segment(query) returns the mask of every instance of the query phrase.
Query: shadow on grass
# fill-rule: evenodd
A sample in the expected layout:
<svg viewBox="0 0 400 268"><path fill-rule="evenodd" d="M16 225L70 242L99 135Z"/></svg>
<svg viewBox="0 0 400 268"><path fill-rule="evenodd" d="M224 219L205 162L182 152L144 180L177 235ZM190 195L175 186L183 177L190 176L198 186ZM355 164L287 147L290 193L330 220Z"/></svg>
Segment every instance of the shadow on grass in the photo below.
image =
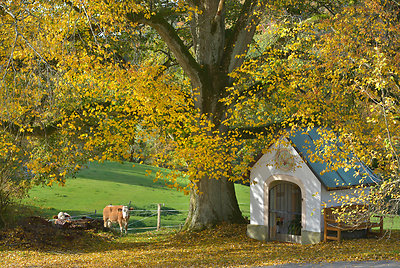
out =
<svg viewBox="0 0 400 268"><path fill-rule="evenodd" d="M32 205L24 204L15 204L11 209L7 215L9 221L12 222L18 221L22 218L28 217L39 216L49 220L51 219L61 211L53 207L43 208ZM86 217L97 218L102 217L102 215L94 211L89 213L86 211L74 210L62 211L66 212L72 216L78 218Z"/></svg>
<svg viewBox="0 0 400 268"><path fill-rule="evenodd" d="M16 226L7 228L0 229L0 251L26 251L47 252L54 252L64 254L77 254L99 252L114 250L138 250L151 247L156 249L162 247L163 239L174 231L165 231L154 233L149 232L140 235L147 237L151 237L151 241L132 241L133 234L122 235L117 231L107 231L96 229L87 230L77 229L72 229L55 225L46 221L45 219L36 217L29 217L21 221Z"/></svg>
<svg viewBox="0 0 400 268"><path fill-rule="evenodd" d="M165 184L162 179L156 182L153 182L156 172L161 171L166 177L171 171L167 169L143 165L140 164L126 163L106 162L102 163L90 162L87 168L83 169L78 173L77 177L95 180L104 181L108 181L125 184L162 189L167 189ZM184 179L180 179L181 186L184 186Z"/></svg>

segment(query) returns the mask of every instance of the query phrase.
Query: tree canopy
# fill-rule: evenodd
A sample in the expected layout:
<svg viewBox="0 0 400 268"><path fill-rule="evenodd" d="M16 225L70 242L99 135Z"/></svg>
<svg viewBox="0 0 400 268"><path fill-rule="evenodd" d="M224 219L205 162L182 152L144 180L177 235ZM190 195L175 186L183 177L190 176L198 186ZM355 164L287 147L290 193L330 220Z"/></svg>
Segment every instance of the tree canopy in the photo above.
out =
<svg viewBox="0 0 400 268"><path fill-rule="evenodd" d="M57 182L64 183L66 177L77 171L87 160L118 160L139 159L144 155L142 143L153 143L153 164L171 167L174 171L164 179L167 184L191 195L191 207L187 223L189 228L200 228L219 221L242 222L232 183L245 177L256 154L265 149L287 129L305 128L317 125L329 126L337 135L325 135L326 140L340 140L344 153L351 152L367 164L376 165L376 169L386 180L380 185L383 195L398 199L399 167L399 5L394 1L324 1L258 1L254 0L234 1L132 1L112 2L100 1L10 1L0 4L1 36L0 65L1 85L0 89L1 163L14 163L12 169L28 180L50 184ZM176 183L176 175L188 177L187 188ZM322 149L325 160L343 155ZM355 165L350 160L340 165Z"/></svg>

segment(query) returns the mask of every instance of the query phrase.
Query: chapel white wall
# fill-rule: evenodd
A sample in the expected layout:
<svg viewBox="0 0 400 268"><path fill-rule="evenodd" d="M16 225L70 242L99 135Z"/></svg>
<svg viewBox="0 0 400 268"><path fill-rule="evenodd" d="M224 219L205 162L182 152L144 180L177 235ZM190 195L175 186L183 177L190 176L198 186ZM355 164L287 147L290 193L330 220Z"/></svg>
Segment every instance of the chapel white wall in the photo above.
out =
<svg viewBox="0 0 400 268"><path fill-rule="evenodd" d="M276 180L288 180L288 176L294 177L301 181L302 187L303 204L305 204L303 214L302 226L303 230L315 232L321 232L321 184L296 151L292 146L284 146L291 151L291 154L295 156L296 168L292 171L282 171L274 165L274 161L276 149L275 147L270 148L269 152L263 155L252 168L250 175L251 184L250 189L250 224L261 225L268 225L266 221L267 217L265 209L265 198L264 193L266 180L268 180L267 185Z"/></svg>

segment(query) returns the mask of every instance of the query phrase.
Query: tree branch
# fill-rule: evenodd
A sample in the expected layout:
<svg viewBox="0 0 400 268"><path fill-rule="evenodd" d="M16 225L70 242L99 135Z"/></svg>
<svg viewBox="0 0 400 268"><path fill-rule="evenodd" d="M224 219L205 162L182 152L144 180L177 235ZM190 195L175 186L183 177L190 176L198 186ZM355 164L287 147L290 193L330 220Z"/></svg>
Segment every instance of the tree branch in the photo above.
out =
<svg viewBox="0 0 400 268"><path fill-rule="evenodd" d="M290 117L290 118L268 123L262 126L252 127L230 127L228 132L232 135L239 135L239 139L254 139L258 137L256 136L273 132L276 133L281 130L288 128L289 123L299 126L303 127L307 126L307 124L311 123L315 123L311 118L297 117Z"/></svg>
<svg viewBox="0 0 400 268"><path fill-rule="evenodd" d="M53 120L45 124L39 120L35 116L27 117L30 115L35 114L30 110L21 116L23 119L18 122L0 119L0 127L2 127L4 131L16 136L22 134L25 136L36 137L42 137L42 138L50 136L56 133L61 130L59 126L62 123L63 119L67 118L73 114L79 114L83 119L84 117L82 115L84 111L89 112L89 110L100 106L104 108L110 107L113 103L110 101L102 101L90 103L88 107L84 107L78 108L71 107L71 109L65 110L65 116ZM87 124L86 126L96 127L96 124L91 125ZM133 116L131 113L129 116Z"/></svg>
<svg viewBox="0 0 400 268"><path fill-rule="evenodd" d="M67 0L63 0L64 3L74 9L76 12L81 13L81 12L80 8L79 8L72 3L72 2Z"/></svg>
<svg viewBox="0 0 400 268"><path fill-rule="evenodd" d="M253 139L257 138L257 135L264 134L272 132L271 131L275 133L280 130L284 128L283 122L272 122L268 124L263 126L253 127L244 127L230 128L229 133L233 135L238 135L240 140L241 139Z"/></svg>
<svg viewBox="0 0 400 268"><path fill-rule="evenodd" d="M225 2L224 0L220 0L219 3L218 7L214 20L216 20L218 16L220 16L222 13L224 6Z"/></svg>
<svg viewBox="0 0 400 268"><path fill-rule="evenodd" d="M149 18L145 18L143 14L128 13L126 16L128 20L134 23L140 23L145 24L155 29L167 45L174 55L176 59L185 72L190 78L193 84L197 86L201 84L201 74L203 73L202 69L195 59L190 53L188 49L185 45L182 40L178 35L176 31L164 18L164 17L158 14L154 15Z"/></svg>
<svg viewBox="0 0 400 268"><path fill-rule="evenodd" d="M3 126L4 130L9 133L16 136L22 133L27 136L40 137L44 137L49 136L55 133L58 129L57 127L56 127L58 123L61 123L61 119L60 122L55 122L51 124L44 126L38 126L30 127L29 130L26 129L12 122L4 121L0 121L0 126Z"/></svg>
<svg viewBox="0 0 400 268"><path fill-rule="evenodd" d="M244 60L243 57L235 57L246 53L255 33L256 28L260 20L260 13L264 8L264 1L260 2L256 0L246 0L243 5L239 16L233 28L233 31L226 41L225 48L222 65L223 69L229 72L238 67L242 64Z"/></svg>

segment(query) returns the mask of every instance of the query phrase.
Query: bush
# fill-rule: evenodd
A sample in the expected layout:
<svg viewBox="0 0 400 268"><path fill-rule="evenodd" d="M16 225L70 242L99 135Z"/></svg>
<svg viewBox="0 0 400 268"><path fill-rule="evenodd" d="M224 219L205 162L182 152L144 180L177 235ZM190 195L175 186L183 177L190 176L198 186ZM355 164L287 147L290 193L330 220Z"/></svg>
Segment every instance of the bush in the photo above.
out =
<svg viewBox="0 0 400 268"><path fill-rule="evenodd" d="M9 216L13 213L10 210L11 205L15 204L15 202L25 196L29 187L26 180L21 179L18 173L15 169L11 168L7 165L3 165L2 166L0 162L0 227L3 227L15 219L13 216Z"/></svg>

